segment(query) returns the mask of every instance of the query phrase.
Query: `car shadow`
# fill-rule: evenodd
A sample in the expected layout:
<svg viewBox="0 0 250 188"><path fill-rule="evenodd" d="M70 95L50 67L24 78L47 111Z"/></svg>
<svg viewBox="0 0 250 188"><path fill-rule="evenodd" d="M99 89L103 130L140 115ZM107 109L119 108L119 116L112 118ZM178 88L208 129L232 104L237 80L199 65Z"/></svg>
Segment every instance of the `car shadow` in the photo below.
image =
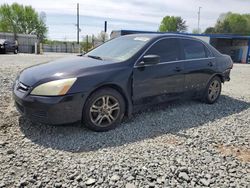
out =
<svg viewBox="0 0 250 188"><path fill-rule="evenodd" d="M115 147L160 136L164 134L178 134L178 131L188 129L194 127L202 126L211 121L215 121L233 114L236 114L250 107L250 103L229 97L229 96L222 95L217 103L210 105L195 101L177 101L151 108L149 110L134 114L131 118L125 118L125 121L115 129L107 132L100 133L91 131L85 128L79 123L56 126L32 123L27 119L23 117L19 117L19 123L20 129L28 139L37 144L47 148L72 152L82 152L91 151L111 147Z"/></svg>
<svg viewBox="0 0 250 188"><path fill-rule="evenodd" d="M18 54L14 54L13 52L4 52L0 51L0 55L16 55Z"/></svg>

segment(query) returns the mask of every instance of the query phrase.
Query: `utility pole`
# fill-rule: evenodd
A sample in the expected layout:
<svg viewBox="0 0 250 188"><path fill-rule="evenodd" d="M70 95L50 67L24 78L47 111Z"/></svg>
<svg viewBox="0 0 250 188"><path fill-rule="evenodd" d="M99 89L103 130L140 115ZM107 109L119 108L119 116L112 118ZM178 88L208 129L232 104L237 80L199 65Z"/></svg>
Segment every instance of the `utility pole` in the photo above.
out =
<svg viewBox="0 0 250 188"><path fill-rule="evenodd" d="M201 8L203 7L199 7L198 16L198 31L200 34L200 18Z"/></svg>
<svg viewBox="0 0 250 188"><path fill-rule="evenodd" d="M80 31L79 24L79 3L77 3L77 44L79 44L79 35Z"/></svg>
<svg viewBox="0 0 250 188"><path fill-rule="evenodd" d="M107 21L105 21L104 24L104 34L103 41L104 43L106 39L107 25Z"/></svg>
<svg viewBox="0 0 250 188"><path fill-rule="evenodd" d="M104 31L106 34L107 30L107 21L105 21L104 24Z"/></svg>
<svg viewBox="0 0 250 188"><path fill-rule="evenodd" d="M86 46L86 52L90 51L89 50L88 45L89 47L88 39L89 41L88 36L87 34L86 39L86 44L87 48Z"/></svg>
<svg viewBox="0 0 250 188"><path fill-rule="evenodd" d="M95 43L94 42L95 38L94 40L94 34L92 34L92 48L93 48Z"/></svg>

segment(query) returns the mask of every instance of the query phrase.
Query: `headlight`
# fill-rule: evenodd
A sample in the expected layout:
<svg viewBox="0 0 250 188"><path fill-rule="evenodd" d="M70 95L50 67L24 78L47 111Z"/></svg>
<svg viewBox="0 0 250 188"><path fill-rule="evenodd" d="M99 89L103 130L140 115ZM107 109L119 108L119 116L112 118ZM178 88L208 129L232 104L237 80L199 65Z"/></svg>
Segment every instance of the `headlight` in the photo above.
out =
<svg viewBox="0 0 250 188"><path fill-rule="evenodd" d="M40 85L34 88L31 93L33 95L53 96L65 95L74 83L76 80L76 78L71 78L69 79L64 79L53 81L48 82Z"/></svg>

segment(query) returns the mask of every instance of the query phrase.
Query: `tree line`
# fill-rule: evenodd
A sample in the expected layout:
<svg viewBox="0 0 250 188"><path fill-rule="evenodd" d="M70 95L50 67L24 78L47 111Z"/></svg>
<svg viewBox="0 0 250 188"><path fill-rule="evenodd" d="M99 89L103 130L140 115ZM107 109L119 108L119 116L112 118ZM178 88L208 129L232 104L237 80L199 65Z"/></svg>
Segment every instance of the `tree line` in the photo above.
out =
<svg viewBox="0 0 250 188"><path fill-rule="evenodd" d="M38 36L39 41L43 41L48 42L48 40L45 40L48 29L46 25L46 14L43 12L39 14L35 9L30 6L26 6L16 3L11 4L13 5L6 4L0 5L0 32L9 32L14 33L14 37L16 38L17 33L26 34L34 34ZM218 33L225 34L233 34L250 35L250 14L240 14L229 12L220 15L215 25L207 28L203 33L210 34L214 34ZM188 28L186 21L182 18L178 16L165 16L162 20L158 29L158 31L163 32L186 32ZM199 33L201 32L194 28L193 33ZM101 35L96 38L103 38L103 35L99 34Z"/></svg>
<svg viewBox="0 0 250 188"><path fill-rule="evenodd" d="M229 12L228 13L222 14L219 17L215 25L211 27L209 27L202 33L209 34L235 34L246 35L250 35L250 14L240 14ZM167 16L163 18L159 27L159 31L162 32L186 32L188 27L187 28L186 21L184 20L180 17L171 16ZM201 32L197 30L199 29L195 29L194 28L193 33L199 33Z"/></svg>
<svg viewBox="0 0 250 188"><path fill-rule="evenodd" d="M225 14L221 14L216 23L215 26L207 28L204 33L208 34L217 33L229 34L233 34L250 35L250 14L240 14L229 12Z"/></svg>
<svg viewBox="0 0 250 188"><path fill-rule="evenodd" d="M4 4L0 6L0 31L3 32L9 32L14 33L14 37L16 40L17 36L17 33L26 34L34 34L38 36L39 41L43 41L45 39L47 31L48 30L45 23L46 18L46 14L43 12L39 14L30 6L24 6L17 3L13 3L12 5Z"/></svg>

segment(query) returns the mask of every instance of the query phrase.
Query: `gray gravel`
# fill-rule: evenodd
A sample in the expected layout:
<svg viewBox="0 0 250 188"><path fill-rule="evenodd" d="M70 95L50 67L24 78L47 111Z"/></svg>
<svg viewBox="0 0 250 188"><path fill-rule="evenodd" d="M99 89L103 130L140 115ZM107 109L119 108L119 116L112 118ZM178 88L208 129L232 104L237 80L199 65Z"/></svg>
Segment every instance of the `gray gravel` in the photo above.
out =
<svg viewBox="0 0 250 188"><path fill-rule="evenodd" d="M53 126L38 124L34 124L20 116L14 108L11 96L11 87L16 74L22 69L28 66L49 61L67 55L63 54L29 55L20 54L18 55L0 55L0 171L0 187L124 187L128 188L147 187L250 187L250 77L250 65L235 65L232 74L232 81L224 85L222 95L219 101L213 105L204 104L198 101L178 101L152 108L148 110L134 115L129 119L125 119L124 123L114 130L103 133L89 131L79 124L59 126Z"/></svg>

